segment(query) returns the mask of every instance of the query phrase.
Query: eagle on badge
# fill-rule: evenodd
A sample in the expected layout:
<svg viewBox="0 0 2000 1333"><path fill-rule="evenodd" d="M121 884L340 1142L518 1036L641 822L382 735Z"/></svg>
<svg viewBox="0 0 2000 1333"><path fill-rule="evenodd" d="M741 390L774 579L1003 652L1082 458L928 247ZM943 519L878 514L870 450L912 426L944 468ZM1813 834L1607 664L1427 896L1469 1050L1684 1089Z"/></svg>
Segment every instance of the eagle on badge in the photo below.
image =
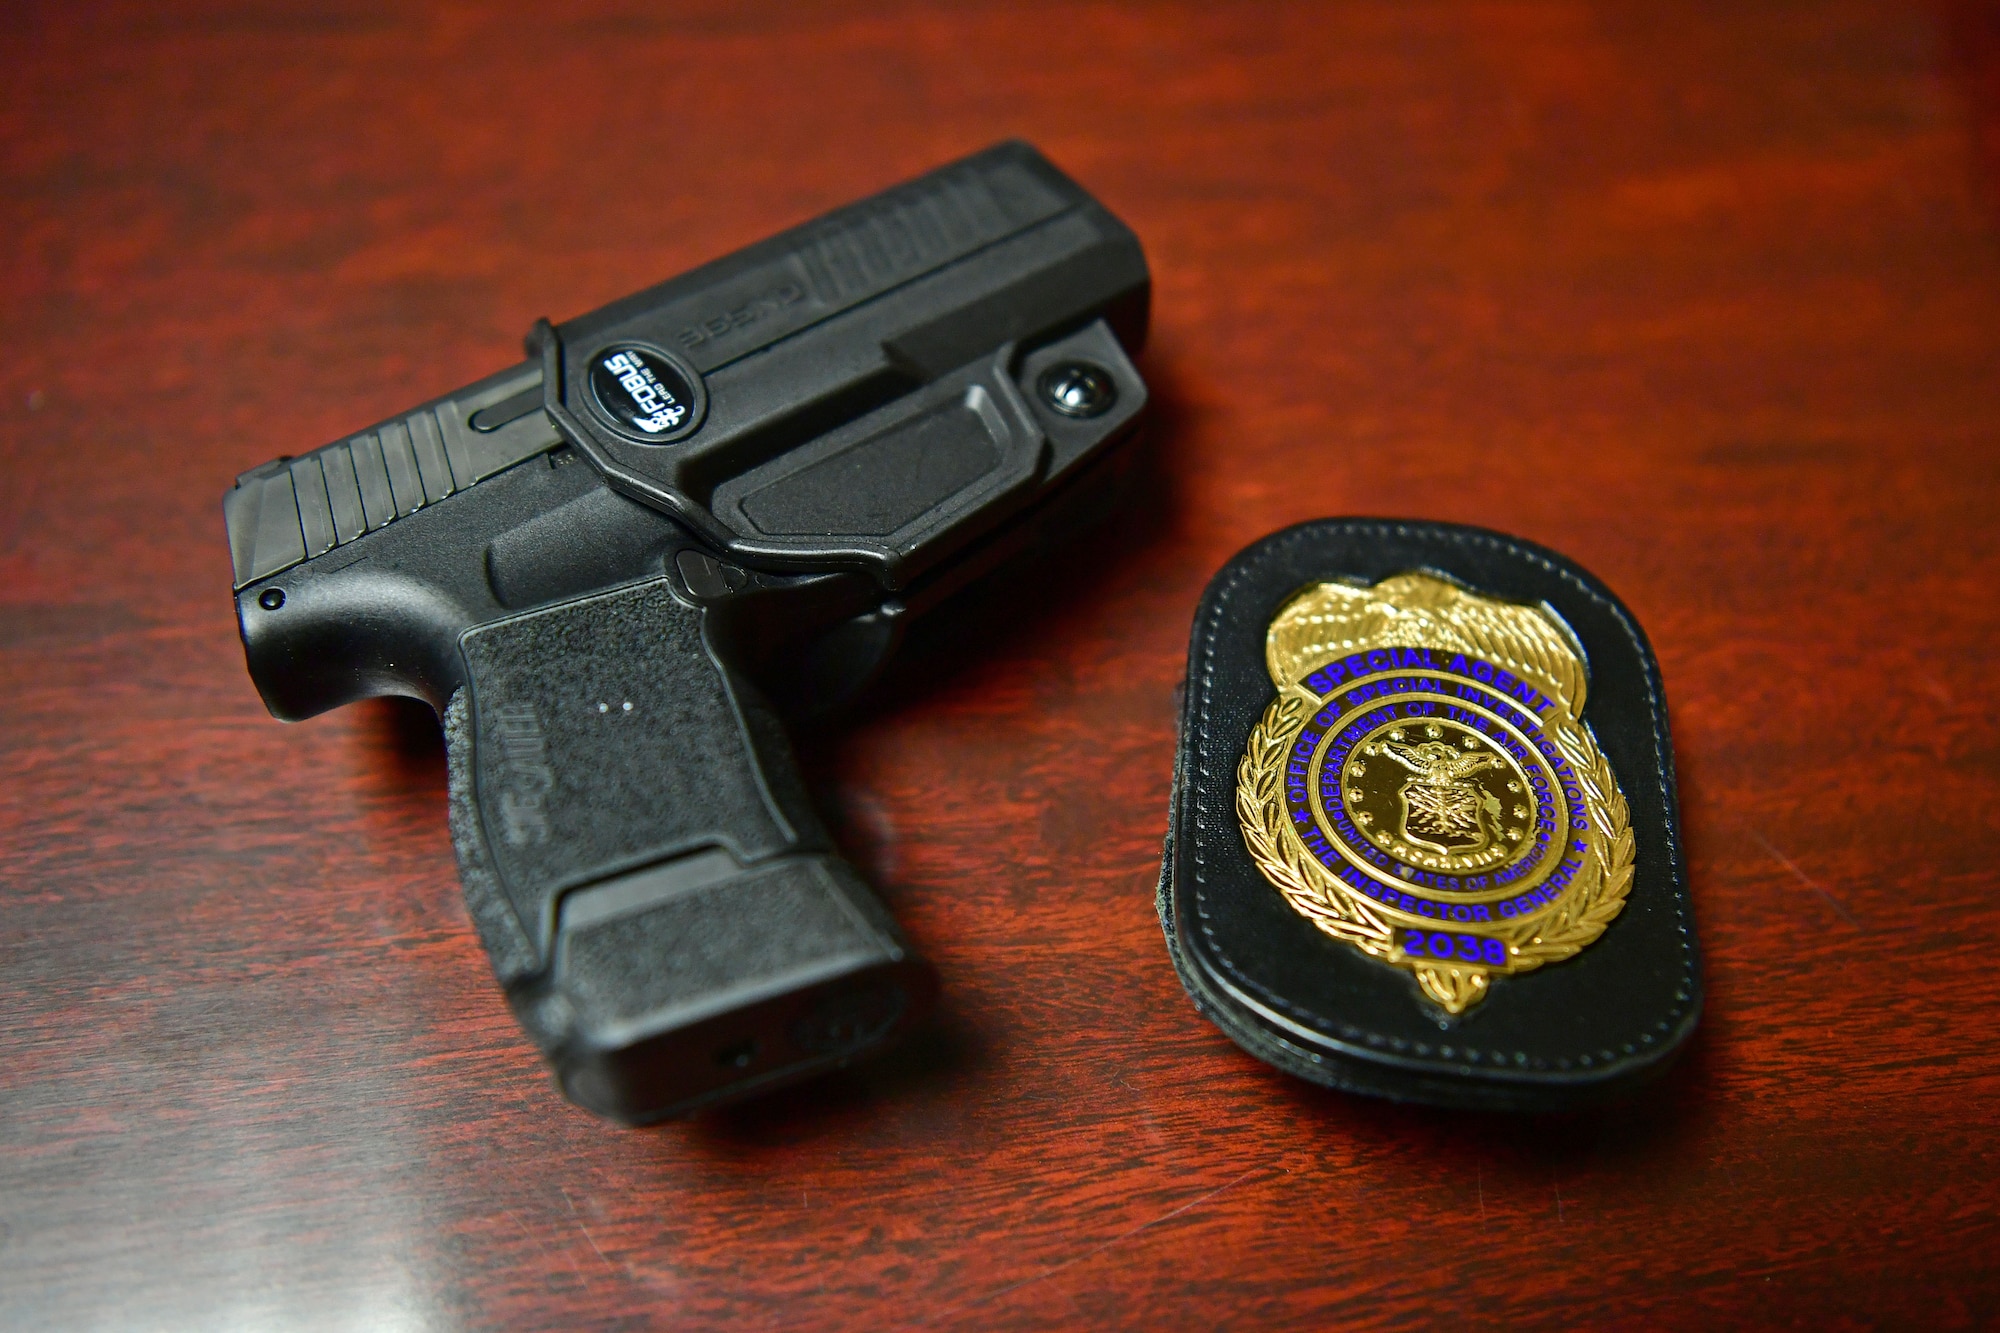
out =
<svg viewBox="0 0 2000 1333"><path fill-rule="evenodd" d="M1478 850L1498 836L1492 821L1496 821L1502 807L1498 798L1461 779L1499 763L1491 753L1466 753L1437 740L1414 746L1399 745L1392 741L1381 745L1380 751L1418 775L1400 787L1403 834Z"/></svg>

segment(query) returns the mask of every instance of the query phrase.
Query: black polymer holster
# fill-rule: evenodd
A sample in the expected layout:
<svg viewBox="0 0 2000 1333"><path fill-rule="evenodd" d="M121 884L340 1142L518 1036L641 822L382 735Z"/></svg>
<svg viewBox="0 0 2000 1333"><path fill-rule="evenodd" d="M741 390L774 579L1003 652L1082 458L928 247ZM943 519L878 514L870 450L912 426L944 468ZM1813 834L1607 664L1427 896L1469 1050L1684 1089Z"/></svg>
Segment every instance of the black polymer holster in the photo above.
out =
<svg viewBox="0 0 2000 1333"><path fill-rule="evenodd" d="M868 682L913 616L1004 560L1060 539L1097 516L1115 494L1147 393L1129 358L1146 333L1149 275L1136 236L1027 144L1003 144L561 325L537 324L525 362L337 443L247 471L224 499L239 620L251 675L273 715L295 721L367 696L414 695L439 709L448 747L452 833L468 906L510 1003L574 1102L629 1123L682 1114L845 1063L919 1019L935 985L881 905L830 843L799 780L780 719L824 711Z"/></svg>

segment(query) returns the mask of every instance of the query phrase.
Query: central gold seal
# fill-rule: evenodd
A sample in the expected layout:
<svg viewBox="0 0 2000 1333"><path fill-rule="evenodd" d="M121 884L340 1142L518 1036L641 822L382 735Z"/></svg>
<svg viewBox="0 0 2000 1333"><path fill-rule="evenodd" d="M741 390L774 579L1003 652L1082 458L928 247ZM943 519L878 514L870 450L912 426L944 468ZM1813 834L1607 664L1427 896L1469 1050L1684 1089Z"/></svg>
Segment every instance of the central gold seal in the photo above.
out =
<svg viewBox="0 0 2000 1333"><path fill-rule="evenodd" d="M1483 598L1435 576L1412 572L1366 587L1322 582L1292 597L1268 627L1265 661L1278 694L1253 732L1238 770L1237 806L1250 856L1292 907L1329 935L1414 975L1423 993L1454 1015L1483 999L1493 979L1571 957L1598 938L1623 906L1633 875L1634 844L1626 801L1582 714L1587 685L1585 660L1566 626L1549 610Z"/></svg>

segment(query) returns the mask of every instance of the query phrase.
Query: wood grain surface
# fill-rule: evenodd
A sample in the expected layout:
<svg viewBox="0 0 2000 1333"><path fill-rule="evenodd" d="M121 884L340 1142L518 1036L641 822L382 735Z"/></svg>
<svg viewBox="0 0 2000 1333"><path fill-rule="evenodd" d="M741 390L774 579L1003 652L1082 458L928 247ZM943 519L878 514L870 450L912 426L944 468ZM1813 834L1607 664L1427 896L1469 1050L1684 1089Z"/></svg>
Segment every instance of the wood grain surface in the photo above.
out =
<svg viewBox="0 0 2000 1333"><path fill-rule="evenodd" d="M110 4L9 4L0 31L0 1326L168 1329L1633 1326L1974 1327L2000 1321L2000 691L2000 17L1991 5L1779 4L903 5ZM1153 485L1138 508L1038 577L982 592L929 629L883 691L801 751L841 837L942 976L939 1021L894 1057L732 1113L643 1133L602 1124L557 1098L491 982L451 868L438 741L428 713L380 703L285 727L264 715L236 643L218 499L237 470L308 448L510 363L535 316L564 318L1006 135L1028 136L1135 226L1155 267ZM1582 1117L1531 1119L1424 1112L1314 1090L1250 1060L1195 1014L1170 969L1152 907L1188 624L1199 589L1227 555L1284 523L1351 512L1468 520L1557 546L1608 580L1649 627L1668 681L1710 1004L1678 1069L1642 1099Z"/></svg>

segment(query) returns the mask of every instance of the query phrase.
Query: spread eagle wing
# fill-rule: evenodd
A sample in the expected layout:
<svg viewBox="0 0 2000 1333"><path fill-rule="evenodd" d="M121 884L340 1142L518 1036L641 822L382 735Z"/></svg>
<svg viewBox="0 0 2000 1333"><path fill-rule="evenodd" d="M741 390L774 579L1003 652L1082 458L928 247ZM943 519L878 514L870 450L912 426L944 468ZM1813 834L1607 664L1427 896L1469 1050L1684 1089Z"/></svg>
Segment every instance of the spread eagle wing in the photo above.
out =
<svg viewBox="0 0 2000 1333"><path fill-rule="evenodd" d="M1406 573L1367 587L1331 582L1307 586L1286 603L1268 629L1266 644L1267 669L1279 689L1294 685L1316 668L1353 653L1391 647L1430 646L1484 658L1564 703L1572 717L1581 713L1587 687L1587 669L1576 640L1555 614L1546 608L1499 602L1469 594L1451 582L1427 573Z"/></svg>

